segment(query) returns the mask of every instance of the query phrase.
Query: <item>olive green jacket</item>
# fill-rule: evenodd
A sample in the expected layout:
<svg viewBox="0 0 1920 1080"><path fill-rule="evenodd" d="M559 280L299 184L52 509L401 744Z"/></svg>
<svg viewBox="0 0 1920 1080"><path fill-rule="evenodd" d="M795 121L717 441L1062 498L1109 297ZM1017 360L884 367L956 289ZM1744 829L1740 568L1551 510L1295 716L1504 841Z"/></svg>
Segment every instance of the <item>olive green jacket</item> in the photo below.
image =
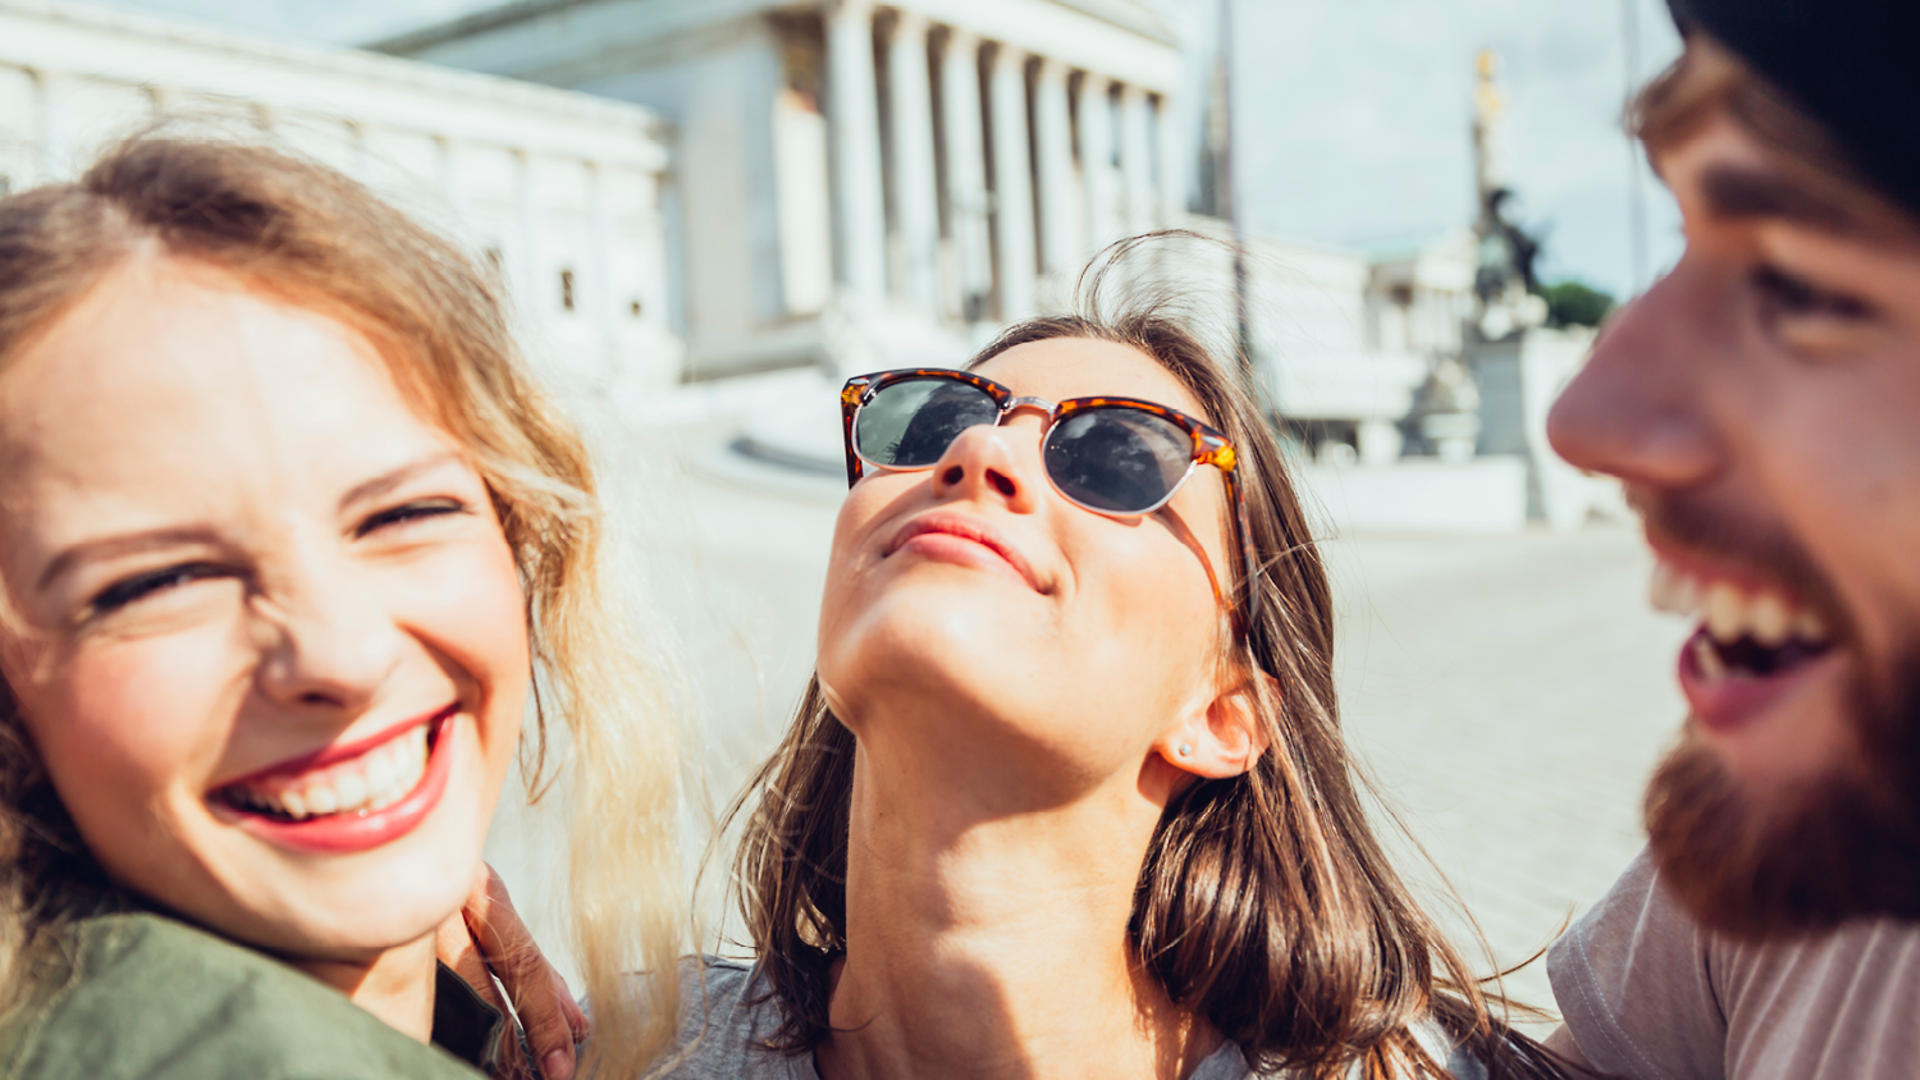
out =
<svg viewBox="0 0 1920 1080"><path fill-rule="evenodd" d="M399 1033L334 989L270 957L167 917L139 912L83 919L67 932L69 975L30 997L0 1028L0 1080L474 1080L489 1063L501 1017L443 967L436 994L435 1047Z"/></svg>

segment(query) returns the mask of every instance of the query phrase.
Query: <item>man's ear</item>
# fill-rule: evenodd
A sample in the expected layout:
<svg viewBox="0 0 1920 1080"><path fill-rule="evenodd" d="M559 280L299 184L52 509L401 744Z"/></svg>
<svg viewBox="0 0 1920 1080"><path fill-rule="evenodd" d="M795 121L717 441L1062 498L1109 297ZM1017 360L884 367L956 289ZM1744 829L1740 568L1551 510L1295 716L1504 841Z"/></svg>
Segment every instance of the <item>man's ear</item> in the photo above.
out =
<svg viewBox="0 0 1920 1080"><path fill-rule="evenodd" d="M1210 700L1197 702L1186 719L1163 736L1155 746L1163 758L1178 769L1199 777L1218 779L1240 775L1250 771L1270 746L1268 727L1262 717L1260 706L1262 687L1268 700L1277 701L1282 697L1278 681L1262 670L1221 690Z"/></svg>

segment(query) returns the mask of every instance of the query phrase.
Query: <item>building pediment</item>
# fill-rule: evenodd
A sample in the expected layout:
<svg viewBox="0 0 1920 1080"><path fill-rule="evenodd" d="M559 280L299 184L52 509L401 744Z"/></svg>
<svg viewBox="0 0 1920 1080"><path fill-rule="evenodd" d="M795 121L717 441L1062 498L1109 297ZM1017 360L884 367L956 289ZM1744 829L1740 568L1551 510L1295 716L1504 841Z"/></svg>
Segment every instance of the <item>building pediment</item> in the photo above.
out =
<svg viewBox="0 0 1920 1080"><path fill-rule="evenodd" d="M433 24L366 44L373 51L411 56L430 51L441 45L490 34L597 8L626 7L646 16L643 22L679 25L726 22L747 15L819 8L821 4L773 0L637 0L515 0L443 22ZM1048 8L1061 9L1092 18L1165 45L1176 46L1181 42L1177 22L1163 0L1001 0L1001 6L1029 6L1038 17ZM897 0L878 3L876 7L914 9L937 19L950 15L951 4L933 0Z"/></svg>

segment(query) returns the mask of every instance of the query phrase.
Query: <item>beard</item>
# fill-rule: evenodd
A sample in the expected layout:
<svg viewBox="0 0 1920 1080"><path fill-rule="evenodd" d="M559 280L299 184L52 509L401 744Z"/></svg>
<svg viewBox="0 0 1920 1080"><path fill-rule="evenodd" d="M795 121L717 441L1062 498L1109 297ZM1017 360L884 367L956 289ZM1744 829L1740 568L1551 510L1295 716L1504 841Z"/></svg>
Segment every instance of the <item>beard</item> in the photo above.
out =
<svg viewBox="0 0 1920 1080"><path fill-rule="evenodd" d="M1891 693L1872 693L1864 679L1854 695L1853 720L1865 751L1845 768L1790 790L1758 791L1742 787L1716 755L1689 731L1658 769L1647 793L1646 816L1653 855L1665 883L1703 926L1738 939L1755 940L1823 931L1853 919L1881 917L1920 921L1920 649L1898 668Z"/></svg>

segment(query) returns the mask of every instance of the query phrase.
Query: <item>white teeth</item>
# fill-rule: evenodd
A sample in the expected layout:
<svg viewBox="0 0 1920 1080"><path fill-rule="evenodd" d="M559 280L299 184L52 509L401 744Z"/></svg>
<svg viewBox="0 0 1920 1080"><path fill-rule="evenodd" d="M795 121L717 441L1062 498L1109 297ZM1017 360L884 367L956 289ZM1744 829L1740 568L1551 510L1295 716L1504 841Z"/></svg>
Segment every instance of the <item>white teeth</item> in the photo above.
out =
<svg viewBox="0 0 1920 1080"><path fill-rule="evenodd" d="M1670 565L1664 562L1656 562L1649 584L1649 604L1655 611L1671 612L1671 601L1679 575Z"/></svg>
<svg viewBox="0 0 1920 1080"><path fill-rule="evenodd" d="M364 776L348 771L340 774L334 782L333 787L334 800L339 807L349 809L358 808L367 802L368 786Z"/></svg>
<svg viewBox="0 0 1920 1080"><path fill-rule="evenodd" d="M1701 592L1699 584L1693 577L1684 574L1678 576L1678 583L1673 594L1674 611L1690 616L1698 610L1701 602Z"/></svg>
<svg viewBox="0 0 1920 1080"><path fill-rule="evenodd" d="M1747 637L1766 648L1778 648L1795 639L1809 645L1824 645L1829 639L1829 629L1815 612L1799 605L1785 594L1765 587L1751 592L1727 580L1703 579L1663 559L1657 563L1649 587L1649 600L1657 611L1701 619L1710 637L1723 644L1731 644Z"/></svg>
<svg viewBox="0 0 1920 1080"><path fill-rule="evenodd" d="M366 766L366 787L373 792L385 792L391 787L397 775L394 761L385 747L369 756Z"/></svg>
<svg viewBox="0 0 1920 1080"><path fill-rule="evenodd" d="M1693 643L1694 656L1697 667L1707 679L1721 679L1727 675L1727 668L1715 649L1708 641L1696 638Z"/></svg>
<svg viewBox="0 0 1920 1080"><path fill-rule="evenodd" d="M1783 600L1773 593L1765 592L1756 596L1748 606L1748 619L1754 640L1764 647L1777 648L1787 642L1791 626L1792 616Z"/></svg>
<svg viewBox="0 0 1920 1080"><path fill-rule="evenodd" d="M1650 583L1649 596L1651 605L1655 610L1667 613L1689 616L1694 615L1699 603L1699 589L1693 578L1663 561L1657 563Z"/></svg>
<svg viewBox="0 0 1920 1080"><path fill-rule="evenodd" d="M1717 582L1708 589L1706 600L1706 624L1709 632L1715 639L1724 643L1730 643L1739 639L1746 626L1746 604L1740 592L1732 586L1724 582Z"/></svg>
<svg viewBox="0 0 1920 1080"><path fill-rule="evenodd" d="M244 806L281 813L298 821L318 815L375 811L393 805L411 793L423 776L428 759L426 724L354 760L320 770L276 792L250 787L231 791L229 798Z"/></svg>
<svg viewBox="0 0 1920 1080"><path fill-rule="evenodd" d="M313 814L322 815L335 813L339 808L339 801L333 789L321 784L315 784L306 788L306 798Z"/></svg>

